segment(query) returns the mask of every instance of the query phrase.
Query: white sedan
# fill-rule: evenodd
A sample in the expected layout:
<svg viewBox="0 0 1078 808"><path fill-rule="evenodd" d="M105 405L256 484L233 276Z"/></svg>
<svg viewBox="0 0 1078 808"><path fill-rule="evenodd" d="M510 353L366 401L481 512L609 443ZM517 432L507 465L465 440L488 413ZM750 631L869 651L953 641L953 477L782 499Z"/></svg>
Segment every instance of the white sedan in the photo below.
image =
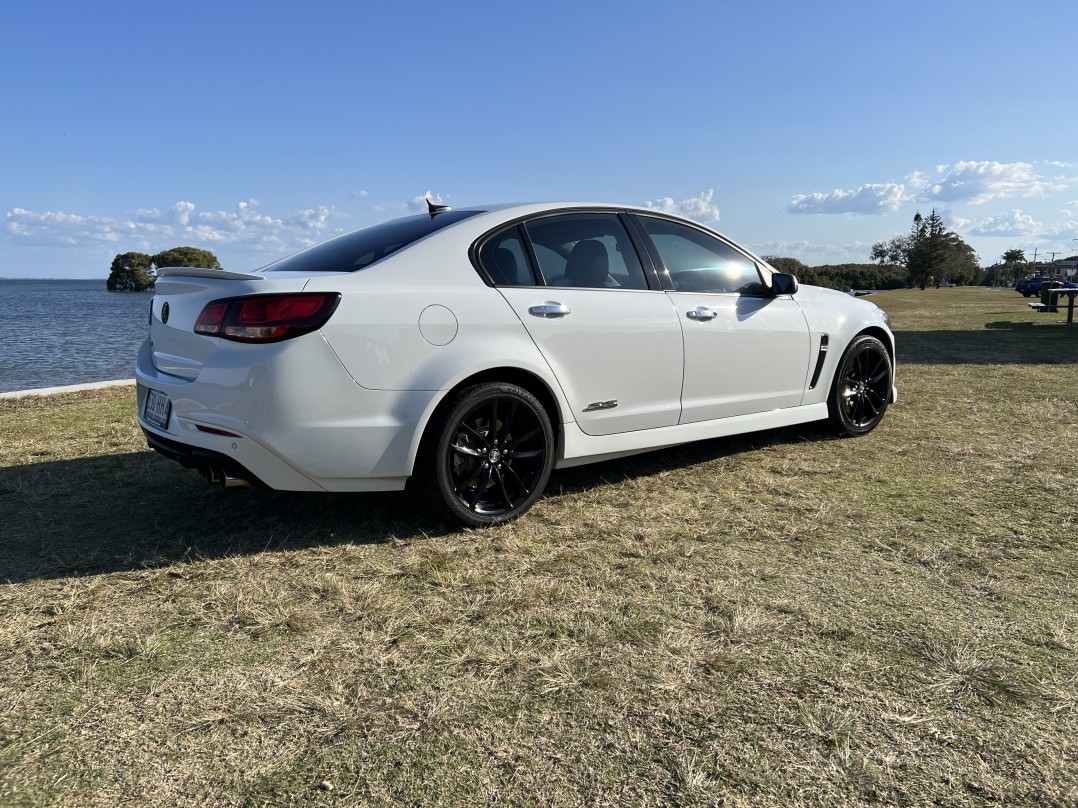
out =
<svg viewBox="0 0 1078 808"><path fill-rule="evenodd" d="M801 285L747 250L698 224L646 209L594 204L534 204L452 210L442 207L344 235L250 273L191 268L162 269L151 306L149 333L137 359L138 415L150 447L224 485L254 483L281 490L334 492L400 490L412 478L441 512L470 526L490 525L519 517L540 497L552 470L693 441L826 419L843 435L862 435L874 429L898 394L894 385L894 341L886 314L872 303L826 289Z"/></svg>

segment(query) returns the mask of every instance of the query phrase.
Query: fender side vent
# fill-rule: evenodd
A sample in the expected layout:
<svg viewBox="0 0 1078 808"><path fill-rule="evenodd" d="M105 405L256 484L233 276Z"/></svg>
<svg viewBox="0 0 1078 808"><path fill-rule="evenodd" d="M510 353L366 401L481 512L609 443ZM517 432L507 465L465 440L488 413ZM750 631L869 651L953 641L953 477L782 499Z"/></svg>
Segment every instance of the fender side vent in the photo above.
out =
<svg viewBox="0 0 1078 808"><path fill-rule="evenodd" d="M815 388L819 380L826 357L828 348L829 336L825 334L821 336L818 357L809 387L810 390Z"/></svg>

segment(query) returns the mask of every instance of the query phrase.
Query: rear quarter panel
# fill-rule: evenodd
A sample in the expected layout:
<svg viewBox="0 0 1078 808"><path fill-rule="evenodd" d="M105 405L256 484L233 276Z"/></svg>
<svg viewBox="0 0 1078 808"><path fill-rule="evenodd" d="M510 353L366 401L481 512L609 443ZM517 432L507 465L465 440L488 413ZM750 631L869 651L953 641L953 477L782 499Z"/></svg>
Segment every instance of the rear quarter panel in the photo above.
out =
<svg viewBox="0 0 1078 808"><path fill-rule="evenodd" d="M364 270L335 276L313 278L305 287L307 291L339 291L343 298L332 318L322 329L322 334L356 383L370 390L447 391L472 375L494 368L507 367L523 370L540 378L555 396L561 413L568 412L556 379L513 309L497 291L482 282L466 255L475 234L471 228L456 236L451 230L417 244ZM427 317L437 308L435 333L420 327L420 319Z"/></svg>

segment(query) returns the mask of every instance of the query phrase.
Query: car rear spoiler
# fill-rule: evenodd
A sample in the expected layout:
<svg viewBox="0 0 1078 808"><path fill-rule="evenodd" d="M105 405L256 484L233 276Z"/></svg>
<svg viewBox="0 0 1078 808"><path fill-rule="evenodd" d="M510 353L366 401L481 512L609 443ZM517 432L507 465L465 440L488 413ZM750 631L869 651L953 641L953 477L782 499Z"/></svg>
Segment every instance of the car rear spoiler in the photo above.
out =
<svg viewBox="0 0 1078 808"><path fill-rule="evenodd" d="M180 276L237 280L264 280L265 276L261 274L233 272L224 270L193 267L168 267L157 270L157 278Z"/></svg>

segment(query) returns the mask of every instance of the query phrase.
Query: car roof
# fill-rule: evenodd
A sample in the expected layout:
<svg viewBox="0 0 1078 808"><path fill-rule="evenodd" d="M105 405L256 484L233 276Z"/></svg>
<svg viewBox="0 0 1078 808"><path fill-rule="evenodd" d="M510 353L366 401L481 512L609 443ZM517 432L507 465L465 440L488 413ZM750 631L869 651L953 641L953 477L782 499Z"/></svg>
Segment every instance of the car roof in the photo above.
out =
<svg viewBox="0 0 1078 808"><path fill-rule="evenodd" d="M485 205L454 207L453 210L464 211L473 211L479 213L498 213L505 214L508 219L516 215L524 216L538 212L549 211L585 209L622 210L649 213L661 213L661 211L639 206L602 202L574 201L559 201L553 202L504 203Z"/></svg>

